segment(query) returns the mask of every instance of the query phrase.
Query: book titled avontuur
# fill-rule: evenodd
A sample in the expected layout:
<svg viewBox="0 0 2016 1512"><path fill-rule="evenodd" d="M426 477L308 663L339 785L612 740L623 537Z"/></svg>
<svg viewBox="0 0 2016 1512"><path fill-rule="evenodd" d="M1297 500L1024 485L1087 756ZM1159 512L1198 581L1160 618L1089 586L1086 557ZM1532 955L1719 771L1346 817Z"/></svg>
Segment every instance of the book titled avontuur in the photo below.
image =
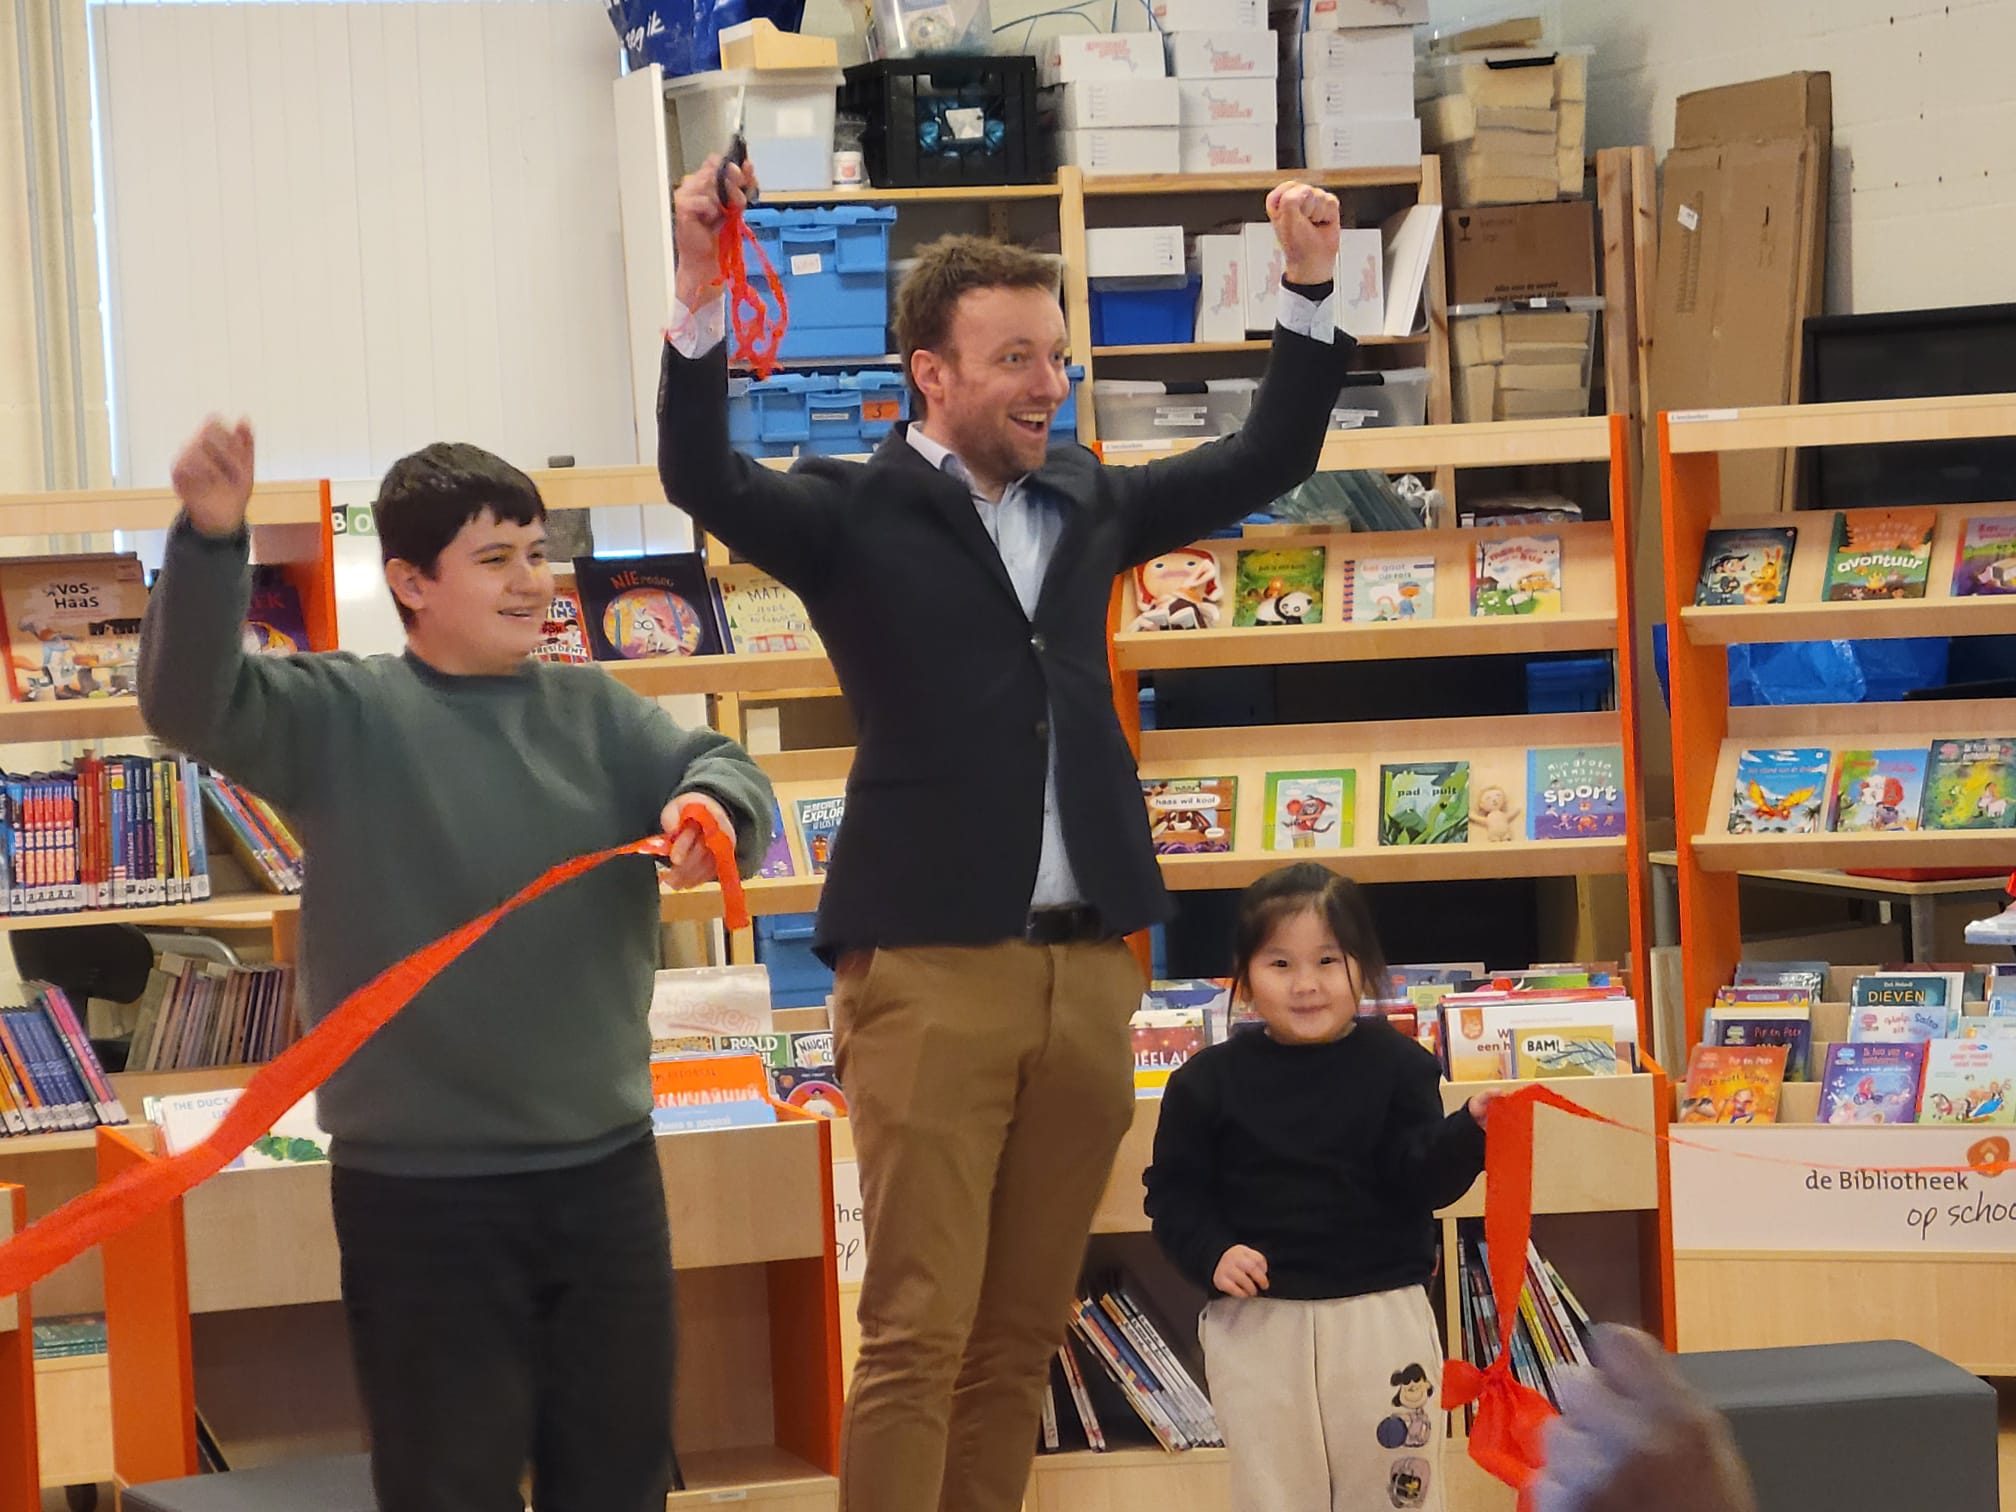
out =
<svg viewBox="0 0 2016 1512"><path fill-rule="evenodd" d="M1924 598L1926 591L1937 512L1929 508L1890 510L1855 510L1837 514L1822 598L1830 602Z"/></svg>

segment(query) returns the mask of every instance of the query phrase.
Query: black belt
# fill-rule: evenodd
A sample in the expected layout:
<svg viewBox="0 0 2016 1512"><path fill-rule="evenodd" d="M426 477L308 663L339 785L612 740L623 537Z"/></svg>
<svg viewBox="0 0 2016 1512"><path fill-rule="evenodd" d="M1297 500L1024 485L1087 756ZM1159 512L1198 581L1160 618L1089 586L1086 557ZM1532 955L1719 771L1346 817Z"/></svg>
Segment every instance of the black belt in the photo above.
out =
<svg viewBox="0 0 2016 1512"><path fill-rule="evenodd" d="M1033 908L1026 921L1024 939L1026 943L1043 946L1102 941L1112 937L1112 933L1104 924L1098 909L1087 905Z"/></svg>

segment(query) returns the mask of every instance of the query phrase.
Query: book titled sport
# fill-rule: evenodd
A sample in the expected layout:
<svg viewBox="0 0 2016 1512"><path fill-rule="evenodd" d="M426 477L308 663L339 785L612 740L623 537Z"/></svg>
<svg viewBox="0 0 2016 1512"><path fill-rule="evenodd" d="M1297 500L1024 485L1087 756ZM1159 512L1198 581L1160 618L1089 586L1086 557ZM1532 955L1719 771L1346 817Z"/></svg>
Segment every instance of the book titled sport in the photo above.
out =
<svg viewBox="0 0 2016 1512"><path fill-rule="evenodd" d="M1929 508L1849 511L1837 515L1822 597L1830 602L1924 598L1926 592L1937 511Z"/></svg>

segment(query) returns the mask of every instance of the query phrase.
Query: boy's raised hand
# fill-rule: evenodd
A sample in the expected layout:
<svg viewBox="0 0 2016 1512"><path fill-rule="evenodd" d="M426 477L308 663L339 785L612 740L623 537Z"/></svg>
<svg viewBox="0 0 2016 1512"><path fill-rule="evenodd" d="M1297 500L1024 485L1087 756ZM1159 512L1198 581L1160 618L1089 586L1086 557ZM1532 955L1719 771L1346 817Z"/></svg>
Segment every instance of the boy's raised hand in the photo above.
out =
<svg viewBox="0 0 2016 1512"><path fill-rule="evenodd" d="M1269 1288L1267 1260L1257 1251L1245 1245L1234 1245L1226 1250L1219 1260L1212 1280L1219 1291L1234 1297L1253 1298Z"/></svg>
<svg viewBox="0 0 2016 1512"><path fill-rule="evenodd" d="M1334 278L1340 242L1341 210L1335 195L1303 182L1290 181L1277 186L1269 195L1265 206L1278 243L1285 254L1283 276L1289 282L1305 284L1326 283Z"/></svg>
<svg viewBox="0 0 2016 1512"><path fill-rule="evenodd" d="M222 538L235 534L243 524L249 504L254 474L254 438L249 422L241 418L234 427L227 427L221 418L212 415L176 458L171 473L173 487L191 524L202 534Z"/></svg>
<svg viewBox="0 0 2016 1512"><path fill-rule="evenodd" d="M661 812L661 826L664 832L677 837L666 862L666 883L675 890L697 886L717 878L714 857L696 829L683 828L682 809L695 804L708 811L732 844L736 834L734 822L723 805L701 793L685 793L675 797Z"/></svg>
<svg viewBox="0 0 2016 1512"><path fill-rule="evenodd" d="M724 177L729 197L737 207L745 208L758 183L753 164L729 164L723 173L720 154L710 155L700 168L685 176L674 191L675 295L689 311L718 291L721 281L717 237L724 213L718 186Z"/></svg>

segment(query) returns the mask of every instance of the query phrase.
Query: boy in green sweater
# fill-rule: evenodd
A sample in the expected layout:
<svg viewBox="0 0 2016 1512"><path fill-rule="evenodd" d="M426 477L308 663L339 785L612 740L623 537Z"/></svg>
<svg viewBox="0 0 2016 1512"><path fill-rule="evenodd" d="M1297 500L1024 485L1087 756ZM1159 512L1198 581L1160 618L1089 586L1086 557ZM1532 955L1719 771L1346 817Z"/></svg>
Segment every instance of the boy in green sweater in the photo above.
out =
<svg viewBox="0 0 2016 1512"><path fill-rule="evenodd" d="M317 1111L331 1138L332 1194L344 1293L382 1512L490 1512L522 1508L520 1482L529 1463L539 1512L661 1512L669 1485L673 1317L669 1233L650 1120L648 1004L659 955L659 891L653 862L639 856L610 863L508 917L379 1031L320 1091ZM309 860L301 917L300 1006L310 1025L394 962L492 907L557 862L676 826L679 803L697 799L735 836L742 873L755 871L769 841L772 787L745 751L713 730L687 731L601 670L533 660L552 590L541 497L525 474L471 445L434 444L392 466L376 506L387 580L408 633L403 657L247 656L239 641L249 593L247 510L254 472L251 429L211 421L177 459L172 479L182 505L148 609L140 663L141 712L156 737L246 784L289 814ZM712 858L689 831L672 851L669 882L686 887L712 878Z"/></svg>

